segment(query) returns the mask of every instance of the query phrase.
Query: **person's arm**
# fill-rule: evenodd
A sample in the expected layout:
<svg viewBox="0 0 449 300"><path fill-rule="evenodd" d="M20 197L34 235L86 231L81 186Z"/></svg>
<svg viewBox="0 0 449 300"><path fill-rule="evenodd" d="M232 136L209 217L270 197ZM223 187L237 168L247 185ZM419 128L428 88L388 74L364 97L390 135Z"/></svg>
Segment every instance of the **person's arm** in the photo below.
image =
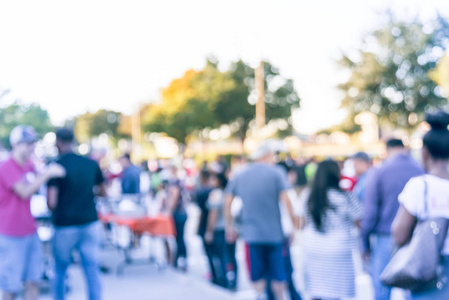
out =
<svg viewBox="0 0 449 300"><path fill-rule="evenodd" d="M211 243L213 242L213 238L215 227L218 217L218 210L216 209L211 209L210 211L209 209L207 224L206 231L204 237L204 238L207 243Z"/></svg>
<svg viewBox="0 0 449 300"><path fill-rule="evenodd" d="M223 208L223 192L218 190L212 190L207 200L206 205L209 211L205 234L204 238L207 243L213 243L214 232L217 221L219 217L219 210Z"/></svg>
<svg viewBox="0 0 449 300"><path fill-rule="evenodd" d="M225 224L225 228L226 240L231 243L234 242L237 238L237 233L234 227L231 212L231 206L234 199L234 195L232 194L226 194L225 199L223 210L224 212Z"/></svg>
<svg viewBox="0 0 449 300"><path fill-rule="evenodd" d="M232 194L227 194L225 195L224 210L224 215L226 228L230 228L232 227L232 223L231 206L234 199L234 195Z"/></svg>
<svg viewBox="0 0 449 300"><path fill-rule="evenodd" d="M399 247L407 243L411 237L415 226L417 221L416 217L409 213L405 207L401 203L401 205L396 215L391 228L392 234L395 242Z"/></svg>
<svg viewBox="0 0 449 300"><path fill-rule="evenodd" d="M136 194L139 194L140 192L140 170L138 170L135 175L134 182L134 190Z"/></svg>
<svg viewBox="0 0 449 300"><path fill-rule="evenodd" d="M348 211L350 219L353 221L355 226L360 229L361 227L362 211L362 207L359 200L353 192L348 192L349 206L349 207Z"/></svg>
<svg viewBox="0 0 449 300"><path fill-rule="evenodd" d="M398 199L400 206L391 227L391 231L395 243L399 246L406 244L410 239L417 222L417 216L419 216L425 208L425 201L427 201L427 190L426 192L427 184L424 177L417 177L409 180L409 181L405 186L402 192L399 194Z"/></svg>
<svg viewBox="0 0 449 300"><path fill-rule="evenodd" d="M289 196L288 192L291 187L288 181L288 176L287 171L286 173L284 169L278 168L277 169L278 172L276 177L279 194L278 197L279 197L279 201L284 204L286 208L292 223L295 229L299 229L299 217L295 216L290 196Z"/></svg>
<svg viewBox="0 0 449 300"><path fill-rule="evenodd" d="M98 192L97 196L104 197L108 196L107 195L107 192L105 183L104 182L98 185Z"/></svg>
<svg viewBox="0 0 449 300"><path fill-rule="evenodd" d="M305 228L306 224L307 224L305 214L306 216L307 204L310 192L310 188L308 187L307 187L300 193L298 201L300 202L299 210L297 214L299 215L299 229L302 230Z"/></svg>
<svg viewBox="0 0 449 300"><path fill-rule="evenodd" d="M47 189L47 204L48 208L52 211L56 208L58 199L58 195L59 191L57 187L55 186L49 186Z"/></svg>
<svg viewBox="0 0 449 300"><path fill-rule="evenodd" d="M29 183L21 181L16 182L13 186L13 190L21 199L26 200L32 195L38 191L41 185L45 183L49 180L54 177L61 177L65 176L65 169L60 165L55 163L51 163L42 174L38 175L34 181Z"/></svg>
<svg viewBox="0 0 449 300"><path fill-rule="evenodd" d="M94 190L94 193L96 196L105 197L107 196L106 185L105 179L102 171L97 163L95 163L96 174Z"/></svg>
<svg viewBox="0 0 449 300"><path fill-rule="evenodd" d="M299 229L300 225L300 223L299 219L294 213L293 208L290 197L289 198L288 191L286 190L282 190L279 196L279 197L282 203L283 202L284 203L290 217L295 229Z"/></svg>

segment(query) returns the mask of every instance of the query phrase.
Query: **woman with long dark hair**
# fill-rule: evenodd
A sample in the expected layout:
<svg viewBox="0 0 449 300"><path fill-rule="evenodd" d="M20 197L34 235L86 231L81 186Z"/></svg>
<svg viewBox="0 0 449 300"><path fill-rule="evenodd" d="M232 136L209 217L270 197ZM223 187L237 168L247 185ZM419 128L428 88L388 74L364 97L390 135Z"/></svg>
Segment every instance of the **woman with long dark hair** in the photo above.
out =
<svg viewBox="0 0 449 300"><path fill-rule="evenodd" d="M307 199L304 203L303 232L303 238L306 293L314 299L330 299L350 298L355 296L355 275L352 254L352 244L351 230L354 224L358 225L361 215L361 208L359 203L353 195L344 191L339 187L340 175L340 168L334 160L325 160L319 164Z"/></svg>
<svg viewBox="0 0 449 300"><path fill-rule="evenodd" d="M410 238L415 227L417 220L423 220L434 217L442 217L449 218L449 133L448 129L449 121L449 114L444 112L428 115L425 119L432 129L423 137L422 162L427 174L410 179L399 196L398 199L401 204L392 226L392 232L396 243L400 246L405 244ZM433 286L427 287L419 291L411 293L411 299L449 299L449 285L445 283L442 288L437 288L436 284ZM441 252L444 275L449 277L449 235L447 235Z"/></svg>

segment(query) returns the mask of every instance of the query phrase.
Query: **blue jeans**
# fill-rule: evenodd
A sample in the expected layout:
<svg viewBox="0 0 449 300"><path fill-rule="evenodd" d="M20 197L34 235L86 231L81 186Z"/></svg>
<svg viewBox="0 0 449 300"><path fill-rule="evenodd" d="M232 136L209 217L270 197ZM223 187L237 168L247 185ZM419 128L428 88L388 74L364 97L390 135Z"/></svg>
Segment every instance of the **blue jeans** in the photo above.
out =
<svg viewBox="0 0 449 300"><path fill-rule="evenodd" d="M175 266L179 266L176 264L178 263L178 259L182 257L185 258L187 257L187 251L185 242L184 237L184 229L187 219L187 215L185 212L175 211L173 215L174 222L175 224L176 234L177 250L175 262Z"/></svg>
<svg viewBox="0 0 449 300"><path fill-rule="evenodd" d="M55 262L55 266L54 295L54 300L61 300L65 299L65 278L67 270L72 260L72 254L74 250L78 251L80 255L82 267L83 267L88 287L88 300L101 300L101 294L100 270L98 262L101 231L101 224L97 222L87 224L74 226L56 227L53 242Z"/></svg>
<svg viewBox="0 0 449 300"><path fill-rule="evenodd" d="M223 230L214 232L214 239L212 243L206 245L206 251L210 257L211 263L210 262L211 267L211 271L213 276L213 283L217 284L223 287L227 287L226 268L227 261L226 258L226 248L225 234Z"/></svg>
<svg viewBox="0 0 449 300"><path fill-rule="evenodd" d="M421 300L444 299L449 299L449 283L446 283L441 290L436 288L436 286L417 292L411 293L411 294L408 299L413 300ZM444 256L442 260L443 269L443 273L445 276L449 276L449 258L448 256Z"/></svg>
<svg viewBox="0 0 449 300"><path fill-rule="evenodd" d="M237 265L235 257L235 249L236 243L230 244L226 242L224 230L216 230L214 233L214 241L210 244L205 243L205 250L208 257L210 266L211 272L213 276L212 282L226 288L235 289L237 282Z"/></svg>
<svg viewBox="0 0 449 300"><path fill-rule="evenodd" d="M371 239L371 247L372 251L371 256L371 272L373 283L375 295L375 300L390 300L391 288L387 286L383 285L379 278L384 269L390 260L393 249L393 240L391 235L383 234L374 234Z"/></svg>

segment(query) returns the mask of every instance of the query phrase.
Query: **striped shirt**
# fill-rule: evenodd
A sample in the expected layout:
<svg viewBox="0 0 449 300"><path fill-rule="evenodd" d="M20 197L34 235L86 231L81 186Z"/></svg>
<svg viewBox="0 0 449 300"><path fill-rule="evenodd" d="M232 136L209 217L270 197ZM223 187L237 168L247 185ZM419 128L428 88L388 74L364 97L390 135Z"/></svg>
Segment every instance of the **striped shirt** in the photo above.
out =
<svg viewBox="0 0 449 300"><path fill-rule="evenodd" d="M346 298L355 296L355 274L352 256L353 240L351 233L355 221L360 220L362 213L360 203L353 194L330 189L327 194L330 203L334 208L326 211L323 217L323 231L318 231L313 222L312 217L307 208L307 201L303 201L306 224L304 229L302 243L303 241L305 268L305 278L306 290L310 296L321 298Z"/></svg>

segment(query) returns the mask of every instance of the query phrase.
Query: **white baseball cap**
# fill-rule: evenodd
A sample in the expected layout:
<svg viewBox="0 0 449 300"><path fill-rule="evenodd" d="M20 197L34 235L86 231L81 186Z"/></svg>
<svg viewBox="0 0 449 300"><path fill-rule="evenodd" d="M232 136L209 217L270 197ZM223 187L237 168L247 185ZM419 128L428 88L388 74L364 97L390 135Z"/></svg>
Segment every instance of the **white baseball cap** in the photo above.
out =
<svg viewBox="0 0 449 300"><path fill-rule="evenodd" d="M33 143L37 141L38 140L38 136L33 127L28 125L18 125L11 131L9 139L10 141L11 146L13 146L22 143Z"/></svg>
<svg viewBox="0 0 449 300"><path fill-rule="evenodd" d="M257 160L262 158L270 154L274 154L274 152L275 152L273 148L269 143L265 142L263 142L252 154L251 152L250 158L253 160Z"/></svg>

